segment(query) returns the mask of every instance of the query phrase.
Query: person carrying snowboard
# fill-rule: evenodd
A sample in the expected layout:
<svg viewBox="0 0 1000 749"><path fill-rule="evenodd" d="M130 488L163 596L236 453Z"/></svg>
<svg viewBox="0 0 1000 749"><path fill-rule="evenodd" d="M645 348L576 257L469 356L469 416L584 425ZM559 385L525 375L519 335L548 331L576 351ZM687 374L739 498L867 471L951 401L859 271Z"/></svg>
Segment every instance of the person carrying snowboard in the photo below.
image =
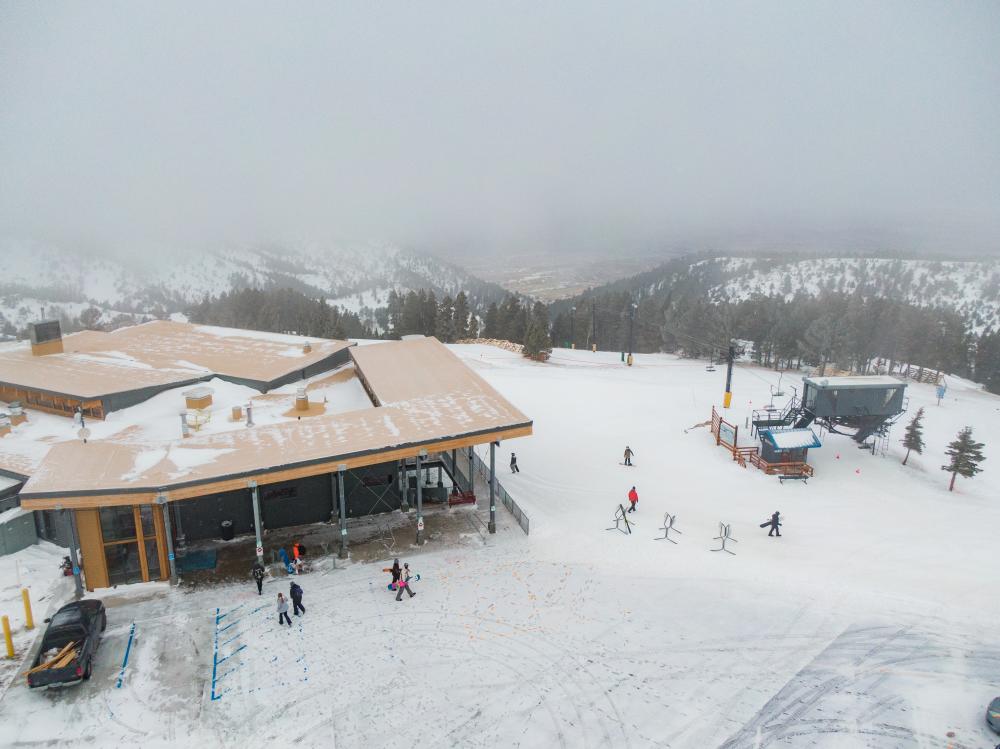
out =
<svg viewBox="0 0 1000 749"><path fill-rule="evenodd" d="M262 585L265 573L265 569L258 559L254 564L252 568L252 576L256 583L258 590L258 595L262 595Z"/></svg>
<svg viewBox="0 0 1000 749"><path fill-rule="evenodd" d="M631 513L635 511L638 500L638 494L634 485L628 493L628 499L630 503L630 508L626 511Z"/></svg>
<svg viewBox="0 0 1000 749"><path fill-rule="evenodd" d="M624 453L624 465L628 466L632 466L631 459L634 453L629 446L626 446Z"/></svg>
<svg viewBox="0 0 1000 749"><path fill-rule="evenodd" d="M292 624L288 614L288 604L282 593L277 593L277 611L279 614L279 625L286 622L291 628Z"/></svg>
<svg viewBox="0 0 1000 749"><path fill-rule="evenodd" d="M300 609L303 614L305 613L305 609L302 603L303 590L294 580L290 585L290 596L293 602L294 609L293 610L294 615L298 616Z"/></svg>
<svg viewBox="0 0 1000 749"><path fill-rule="evenodd" d="M519 473L519 468L517 464L517 460L515 455L512 451L510 461L510 468L512 473Z"/></svg>
<svg viewBox="0 0 1000 749"><path fill-rule="evenodd" d="M392 575L392 587L391 589L395 590L400 579L401 575L401 568L400 563L398 558L396 558L390 570Z"/></svg>
<svg viewBox="0 0 1000 749"><path fill-rule="evenodd" d="M404 563L399 580L397 584L397 595L396 600L401 602L404 589L411 598L417 594L409 588L409 581L411 577L408 563Z"/></svg>
<svg viewBox="0 0 1000 749"><path fill-rule="evenodd" d="M770 530L768 534L769 537L776 535L777 537L781 536L779 528L781 524L779 511L775 511L772 515L769 521L764 522L759 526L762 528L770 526Z"/></svg>

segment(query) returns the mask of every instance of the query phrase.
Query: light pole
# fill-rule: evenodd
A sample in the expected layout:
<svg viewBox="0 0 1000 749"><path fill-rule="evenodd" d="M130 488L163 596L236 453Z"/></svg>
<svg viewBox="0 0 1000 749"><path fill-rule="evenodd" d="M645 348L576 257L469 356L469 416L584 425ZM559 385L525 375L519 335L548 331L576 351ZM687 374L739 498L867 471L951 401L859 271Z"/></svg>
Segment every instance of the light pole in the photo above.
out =
<svg viewBox="0 0 1000 749"><path fill-rule="evenodd" d="M633 326L637 304L631 303L629 310L629 331L628 352L627 365L632 367L633 361Z"/></svg>
<svg viewBox="0 0 1000 749"><path fill-rule="evenodd" d="M576 307L572 305L571 310L571 349L575 349L575 317Z"/></svg>

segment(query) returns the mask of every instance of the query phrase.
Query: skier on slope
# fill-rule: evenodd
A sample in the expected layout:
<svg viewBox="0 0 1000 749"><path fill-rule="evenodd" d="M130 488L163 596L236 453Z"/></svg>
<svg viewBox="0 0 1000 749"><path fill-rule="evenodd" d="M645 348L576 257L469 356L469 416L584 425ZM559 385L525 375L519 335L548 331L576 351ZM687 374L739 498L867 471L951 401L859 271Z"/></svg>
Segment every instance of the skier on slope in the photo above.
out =
<svg viewBox="0 0 1000 749"><path fill-rule="evenodd" d="M634 512L639 498L636 489L634 485L630 490L628 494L628 499L630 503L630 507L626 512Z"/></svg>
<svg viewBox="0 0 1000 749"><path fill-rule="evenodd" d="M397 595L396 600L401 602L404 589L411 598L417 594L409 588L409 583L411 575L408 563L404 563L403 569L401 572L400 579L397 584Z"/></svg>
<svg viewBox="0 0 1000 749"><path fill-rule="evenodd" d="M519 468L517 464L517 460L515 455L512 451L510 461L510 468L512 473L519 473Z"/></svg>
<svg viewBox="0 0 1000 749"><path fill-rule="evenodd" d="M290 628L292 624L288 614L288 604L282 593L277 593L277 604L276 609L279 615L279 625L287 622Z"/></svg>
<svg viewBox="0 0 1000 749"><path fill-rule="evenodd" d="M261 565L259 560L254 563L252 570L252 576L256 583L258 590L258 595L262 595L262 585L265 573L265 568Z"/></svg>
<svg viewBox="0 0 1000 749"><path fill-rule="evenodd" d="M624 453L624 465L628 466L632 466L631 459L634 453L629 446L626 446Z"/></svg>
<svg viewBox="0 0 1000 749"><path fill-rule="evenodd" d="M770 530L768 534L769 537L776 535L777 537L781 536L779 528L781 524L779 511L775 511L772 515L769 521L766 521L759 526L762 528L770 526Z"/></svg>
<svg viewBox="0 0 1000 749"><path fill-rule="evenodd" d="M294 581L290 585L290 596L292 600L294 608L293 613L298 617L300 609L303 615L306 611L302 603L303 589Z"/></svg>

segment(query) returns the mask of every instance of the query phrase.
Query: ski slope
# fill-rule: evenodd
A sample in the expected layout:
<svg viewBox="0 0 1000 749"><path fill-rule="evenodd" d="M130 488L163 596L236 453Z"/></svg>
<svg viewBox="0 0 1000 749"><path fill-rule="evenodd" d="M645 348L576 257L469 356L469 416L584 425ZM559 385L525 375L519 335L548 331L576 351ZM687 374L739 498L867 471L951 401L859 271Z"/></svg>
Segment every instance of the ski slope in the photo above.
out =
<svg viewBox="0 0 1000 749"><path fill-rule="evenodd" d="M926 452L901 467L900 422L889 455L876 458L844 438L826 434L823 447L810 452L816 478L787 484L734 464L702 425L721 396L725 373L666 355L638 356L634 368L623 367L616 354L558 351L543 365L490 346L453 346L457 353L534 420L534 435L498 449L498 477L531 519L531 536L505 532L472 546L429 545L402 555L422 577L415 598L396 603L379 564L320 562L320 570L302 578L307 613L292 629L279 629L273 609L275 591L288 591L286 578L268 579L261 599L250 581L190 591L147 585L105 592L110 625L93 680L80 688L36 695L17 682L0 703L0 746L87 742L98 746L268 746L277 742L320 747L951 747L957 749L995 745L982 719L987 701L1000 693L996 531L1000 524L1000 495L992 478L1000 435L1000 399L955 380L940 407L930 386L909 385L910 411L925 405ZM967 423L987 446L984 473L947 491L943 446ZM730 420L740 424L754 406L765 403L777 373L742 366L735 372ZM633 535L609 531L613 510L633 484L640 497ZM654 539L667 511L677 515L678 545ZM731 524L735 555L714 552L719 521ZM758 527L777 508L786 520L779 540ZM122 675L121 662L132 621L137 625L131 660ZM634 468L620 465L626 443L635 451ZM509 451L516 451L522 473L508 474Z"/></svg>

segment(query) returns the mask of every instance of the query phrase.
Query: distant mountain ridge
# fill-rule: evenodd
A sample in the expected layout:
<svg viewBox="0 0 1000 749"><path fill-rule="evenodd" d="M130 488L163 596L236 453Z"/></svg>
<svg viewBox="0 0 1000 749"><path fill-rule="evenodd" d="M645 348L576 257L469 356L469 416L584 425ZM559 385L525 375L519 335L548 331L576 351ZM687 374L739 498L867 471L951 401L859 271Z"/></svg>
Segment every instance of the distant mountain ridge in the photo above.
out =
<svg viewBox="0 0 1000 749"><path fill-rule="evenodd" d="M484 309L491 302L500 300L508 293L498 285L480 280L456 266L436 258L390 246L362 244L328 250L310 247L265 246L198 253L163 253L143 264L55 248L13 243L0 244L5 261L3 275L0 279L0 325L6 332L19 331L41 315L77 317L90 307L97 307L105 321L119 314L161 315L179 312L204 298L240 288L291 288L309 296L326 298L329 303L359 314L363 321L380 326L390 290L427 289L442 297L465 289L475 310Z"/></svg>
<svg viewBox="0 0 1000 749"><path fill-rule="evenodd" d="M678 289L702 291L710 300L737 302L758 295L789 300L798 295L815 297L825 292L832 292L890 299L920 306L948 308L967 318L974 332L1000 328L1000 260L990 259L960 261L842 256L800 257L781 255L746 257L720 255L715 257L691 256L670 260L655 269L590 290L572 300L562 301L552 306L557 310L606 293L630 293L638 300L665 296Z"/></svg>

